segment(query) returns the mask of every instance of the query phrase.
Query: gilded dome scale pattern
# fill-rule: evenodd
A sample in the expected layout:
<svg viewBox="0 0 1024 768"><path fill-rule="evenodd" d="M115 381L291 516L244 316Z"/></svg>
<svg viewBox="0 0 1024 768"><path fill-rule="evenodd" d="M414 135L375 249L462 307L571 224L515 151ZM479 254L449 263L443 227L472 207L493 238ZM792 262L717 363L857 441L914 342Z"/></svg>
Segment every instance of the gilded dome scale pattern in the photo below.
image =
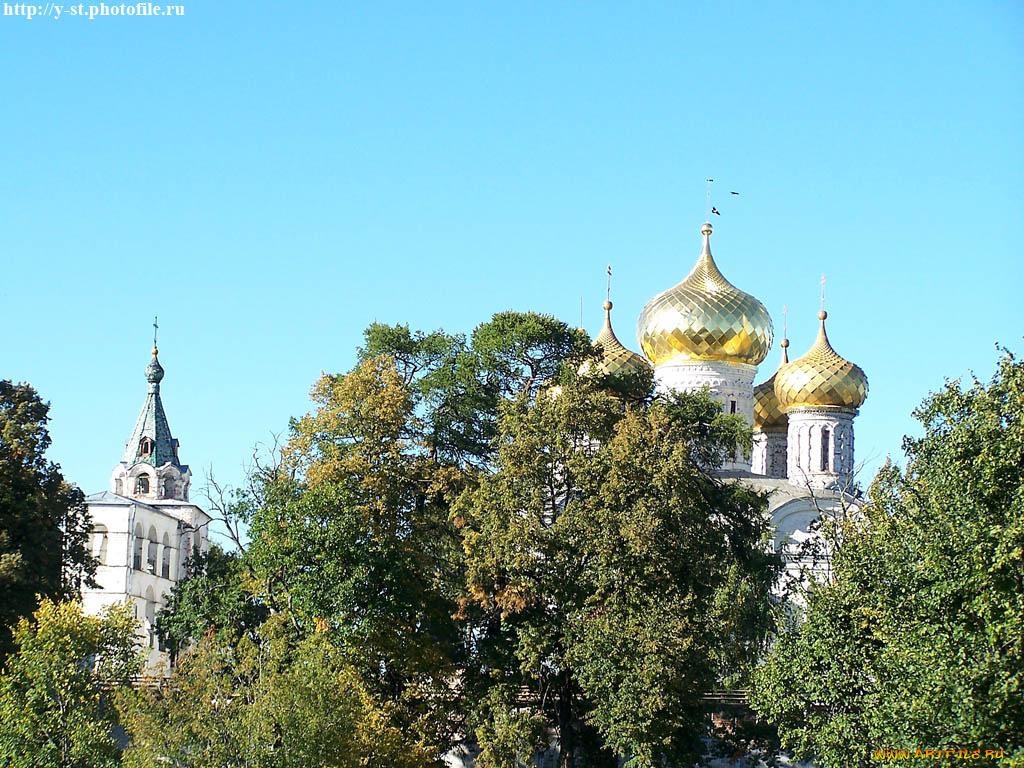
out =
<svg viewBox="0 0 1024 768"><path fill-rule="evenodd" d="M709 240L712 230L710 223L705 223L701 230L704 237L703 249L691 273L676 286L654 297L644 308L638 322L638 339L643 353L656 366L677 361L722 361L756 366L764 359L772 343L773 333L770 315L760 301L732 285L720 272L711 254Z"/></svg>
<svg viewBox="0 0 1024 768"><path fill-rule="evenodd" d="M596 365L601 374L614 374L624 370L634 370L649 369L649 365L643 357L625 347L617 338L612 328L610 314L613 305L611 301L606 301L603 306L605 313L605 321L602 329L594 341L595 346L600 347L601 353L601 361ZM584 363L584 367L589 369L588 363ZM581 368L581 373L586 372Z"/></svg>
<svg viewBox="0 0 1024 768"><path fill-rule="evenodd" d="M782 411L802 407L837 408L856 409L862 405L868 395L868 380L862 369L838 355L830 345L825 329L826 312L822 310L818 315L821 322L817 338L808 352L800 358L781 367L775 377L775 393Z"/></svg>

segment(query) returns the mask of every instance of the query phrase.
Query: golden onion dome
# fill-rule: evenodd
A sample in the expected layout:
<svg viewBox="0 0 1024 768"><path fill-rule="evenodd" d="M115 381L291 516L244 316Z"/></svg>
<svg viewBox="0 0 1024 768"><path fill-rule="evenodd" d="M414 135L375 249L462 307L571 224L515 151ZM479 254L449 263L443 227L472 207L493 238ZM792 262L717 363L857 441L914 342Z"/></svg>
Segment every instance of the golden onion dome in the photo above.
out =
<svg viewBox="0 0 1024 768"><path fill-rule="evenodd" d="M605 301L603 307L605 311L605 321L602 329L594 341L595 347L600 347L601 359L596 363L595 371L605 375L646 369L650 368L648 362L640 355L626 348L617 338L613 330L610 317L610 313L613 306L611 301ZM590 361L585 361L581 367L579 373L584 374L590 372L591 365Z"/></svg>
<svg viewBox="0 0 1024 768"><path fill-rule="evenodd" d="M704 238L703 249L693 269L683 281L651 299L642 311L638 323L638 338L643 353L656 366L675 361L696 361L707 360L756 365L764 359L772 343L773 334L771 318L765 307L754 297L736 288L720 272L711 254L709 240L713 228L706 222L701 229Z"/></svg>
<svg viewBox="0 0 1024 768"><path fill-rule="evenodd" d="M767 380L754 388L754 431L761 431L768 429L785 427L788 422L788 417L781 409L774 387L777 374L782 367L788 363L788 356L787 349L789 345L789 340L785 338L781 339L782 355L779 369Z"/></svg>
<svg viewBox="0 0 1024 768"><path fill-rule="evenodd" d="M781 367L776 374L774 388L781 409L785 412L801 407L857 409L862 405L868 393L868 383L866 375L860 367L844 359L834 351L828 340L825 329L826 312L822 310L819 314L821 324L815 342L804 356Z"/></svg>

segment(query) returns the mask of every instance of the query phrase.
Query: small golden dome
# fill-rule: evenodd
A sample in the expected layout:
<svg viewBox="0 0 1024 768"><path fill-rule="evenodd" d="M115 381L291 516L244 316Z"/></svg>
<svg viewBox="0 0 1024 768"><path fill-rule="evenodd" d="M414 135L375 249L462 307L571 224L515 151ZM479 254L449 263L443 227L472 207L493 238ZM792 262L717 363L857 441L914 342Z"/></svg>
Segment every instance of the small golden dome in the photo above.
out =
<svg viewBox="0 0 1024 768"><path fill-rule="evenodd" d="M612 328L610 313L613 305L611 301L605 301L603 307L605 311L605 317L604 326L594 341L594 345L601 349L601 360L596 364L595 372L606 375L627 371L649 369L649 364L642 356L626 348L617 338ZM583 363L579 372L583 374L590 372L591 366L589 361Z"/></svg>
<svg viewBox="0 0 1024 768"><path fill-rule="evenodd" d="M862 369L838 355L829 344L825 329L826 312L822 310L819 314L821 324L815 342L804 356L781 367L775 377L774 391L781 409L785 412L801 407L857 409L862 405L868 395L868 380Z"/></svg>
<svg viewBox="0 0 1024 768"><path fill-rule="evenodd" d="M788 338L781 339L782 357L779 368L769 379L754 388L754 431L761 431L768 429L785 427L788 423L788 417L781 409L774 388L775 380L779 370L788 363L788 356L787 349L789 345Z"/></svg>
<svg viewBox="0 0 1024 768"><path fill-rule="evenodd" d="M701 230L704 237L703 249L693 269L683 281L653 298L644 308L638 322L638 338L642 351L655 366L675 361L710 360L756 365L764 359L772 343L773 334L771 318L764 306L754 297L736 288L719 271L710 251L711 224L705 223Z"/></svg>

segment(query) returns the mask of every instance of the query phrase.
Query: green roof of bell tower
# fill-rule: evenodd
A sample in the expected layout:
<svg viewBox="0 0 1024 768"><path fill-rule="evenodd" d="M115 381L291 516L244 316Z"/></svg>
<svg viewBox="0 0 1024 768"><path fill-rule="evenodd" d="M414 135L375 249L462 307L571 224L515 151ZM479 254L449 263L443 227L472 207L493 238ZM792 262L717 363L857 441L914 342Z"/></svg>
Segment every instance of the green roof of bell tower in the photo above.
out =
<svg viewBox="0 0 1024 768"><path fill-rule="evenodd" d="M148 393L131 436L127 441L123 462L129 466L141 462L157 467L170 463L184 471L188 468L180 464L177 454L178 441L172 437L160 394L160 383L166 374L158 359L158 349L154 344L151 360L145 371L148 386Z"/></svg>

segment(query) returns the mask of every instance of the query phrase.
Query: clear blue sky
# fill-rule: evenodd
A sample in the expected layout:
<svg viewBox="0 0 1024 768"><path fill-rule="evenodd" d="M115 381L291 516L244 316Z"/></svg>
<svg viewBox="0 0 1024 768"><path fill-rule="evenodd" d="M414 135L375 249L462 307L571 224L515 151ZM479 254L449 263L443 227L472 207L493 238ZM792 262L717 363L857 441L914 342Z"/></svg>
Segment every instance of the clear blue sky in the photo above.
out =
<svg viewBox="0 0 1024 768"><path fill-rule="evenodd" d="M225 481L238 482L253 445L308 409L308 389L320 372L349 369L363 329L372 320L464 332L504 308L548 312L576 324L581 293L590 332L599 330L606 263L614 264L614 316L620 337L636 350L635 321L646 300L685 276L699 251L705 177L716 178L715 256L727 278L763 301L776 318L788 303L792 352L801 354L814 340L820 273L828 274L829 334L836 349L868 372L872 391L856 423L858 457L872 472L914 426L908 412L946 377L992 374L996 340L1024 353L1021 246L1024 241L1024 10L1017 2L825 3L236 3L177 0L185 5L184 18L0 18L0 256L0 377L29 381L52 403L53 457L86 492L104 489L143 400L153 314L160 316L165 405L183 457L200 478L210 464ZM761 382L777 365L777 343L757 376Z"/></svg>

